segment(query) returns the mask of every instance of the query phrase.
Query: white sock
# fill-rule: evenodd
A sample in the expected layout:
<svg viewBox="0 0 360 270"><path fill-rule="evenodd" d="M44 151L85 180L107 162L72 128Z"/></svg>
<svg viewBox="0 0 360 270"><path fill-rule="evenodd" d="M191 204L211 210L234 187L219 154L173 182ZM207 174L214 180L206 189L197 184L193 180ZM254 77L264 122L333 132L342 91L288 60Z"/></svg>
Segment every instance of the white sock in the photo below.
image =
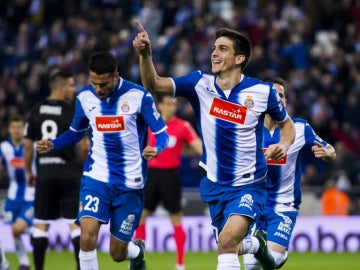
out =
<svg viewBox="0 0 360 270"><path fill-rule="evenodd" d="M244 238L242 242L241 254L255 254L259 249L259 245L260 247L259 241L256 237L252 236L248 236Z"/></svg>
<svg viewBox="0 0 360 270"><path fill-rule="evenodd" d="M16 251L20 264L21 265L30 266L30 262L25 248L23 243L20 237L14 239L15 241L15 245Z"/></svg>
<svg viewBox="0 0 360 270"><path fill-rule="evenodd" d="M218 255L218 261L217 270L239 270L240 268L240 264L239 259L237 254L231 253L226 253L228 254L224 254Z"/></svg>
<svg viewBox="0 0 360 270"><path fill-rule="evenodd" d="M87 251L80 250L79 254L80 266L81 270L98 270L98 266L97 253L96 249L91 251L85 252Z"/></svg>
<svg viewBox="0 0 360 270"><path fill-rule="evenodd" d="M7 259L6 260L4 249L2 244L2 240L0 237L0 270L6 270L10 267L9 266Z"/></svg>
<svg viewBox="0 0 360 270"><path fill-rule="evenodd" d="M129 242L128 244L128 248L127 248L128 250L127 259L131 259L135 258L139 255L140 251L140 250L139 246L135 245L133 242Z"/></svg>
<svg viewBox="0 0 360 270"><path fill-rule="evenodd" d="M243 257L243 262L244 270L261 270L261 267L258 262L255 258L253 254L244 254Z"/></svg>

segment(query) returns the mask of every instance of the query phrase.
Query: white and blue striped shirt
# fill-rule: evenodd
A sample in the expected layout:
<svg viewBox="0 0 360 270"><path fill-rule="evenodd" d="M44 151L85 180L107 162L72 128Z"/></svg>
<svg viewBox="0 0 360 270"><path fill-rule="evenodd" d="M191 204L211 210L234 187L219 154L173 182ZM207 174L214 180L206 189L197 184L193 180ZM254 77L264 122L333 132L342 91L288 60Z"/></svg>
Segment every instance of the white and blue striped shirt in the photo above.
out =
<svg viewBox="0 0 360 270"><path fill-rule="evenodd" d="M315 141L317 141L326 147L328 143L322 140L314 131L312 127L308 124L306 120L292 117L295 126L296 134L294 142L290 147L288 151L287 156L283 164L273 165L268 165L268 174L271 184L267 204L276 207L276 211L282 211L281 205L291 206L297 209L299 209L301 202L301 187L302 165L302 157L305 146L313 146ZM264 147L268 147L268 145L276 143L280 140L280 129L278 128L270 132L268 129L264 128Z"/></svg>
<svg viewBox="0 0 360 270"><path fill-rule="evenodd" d="M18 201L34 201L35 189L36 188L27 186L25 171L24 152L24 143L19 146L14 145L10 138L0 143L0 157L3 163L6 167L9 180L8 199Z"/></svg>
<svg viewBox="0 0 360 270"><path fill-rule="evenodd" d="M204 146L204 151L199 164L206 170L208 179L219 184L229 186L239 186L248 184L266 178L267 168L262 148L263 136L263 122L265 113L270 114L275 121L286 121L287 113L281 102L276 90L272 88L272 83L266 83L259 80L242 75L240 83L232 89L228 98L216 83L216 76L205 72L197 71L182 77L173 79L174 87L176 96L182 96L188 99L192 105L196 116L198 130L202 137Z"/></svg>
<svg viewBox="0 0 360 270"><path fill-rule="evenodd" d="M152 97L150 93L140 86L123 79L119 78L118 84L114 91L108 98L103 100L98 98L91 84L78 93L76 101L76 107L75 114L70 127L70 131L79 132L89 129L90 141L90 151L84 166L84 176L86 176L99 181L118 184L126 189L139 189L143 187L147 171L147 163L142 157L142 151L146 145L147 141L147 130L148 126L155 135L165 133L166 125L157 110Z"/></svg>

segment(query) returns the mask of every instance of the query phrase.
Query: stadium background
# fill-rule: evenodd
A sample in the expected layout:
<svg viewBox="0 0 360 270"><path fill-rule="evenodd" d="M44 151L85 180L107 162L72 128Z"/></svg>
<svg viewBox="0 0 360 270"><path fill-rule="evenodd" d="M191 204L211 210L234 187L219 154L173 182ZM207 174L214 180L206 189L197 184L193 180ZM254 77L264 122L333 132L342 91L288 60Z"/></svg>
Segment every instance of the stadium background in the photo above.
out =
<svg viewBox="0 0 360 270"><path fill-rule="evenodd" d="M137 58L132 47L132 39L137 32L132 21L137 17L146 27L152 40L154 61L159 74L170 76L179 76L197 69L210 70L209 58L214 34L218 27L229 26L247 33L253 43L253 57L244 74L266 80L279 75L288 81L288 111L293 115L308 119L316 132L324 139L335 146L338 155L335 162L326 164L313 158L310 152L305 155L303 179L303 203L300 216L308 223L307 217L320 218L320 197L329 179L336 181L337 186L350 196L352 208L349 215L354 215L348 232L356 236L360 233L356 218L360 213L359 203L360 187L360 0L354 0L248 0L219 1L211 0L84 0L80 1L64 0L15 0L0 2L0 140L7 136L6 126L9 115L20 114L26 118L31 107L40 100L48 95L47 76L51 68L58 66L66 67L74 73L78 90L88 83L87 61L93 50L108 50L118 57L120 75L125 78L140 83ZM197 169L197 157L186 150L183 157L182 175L184 191L184 212L187 217L207 215L206 206L200 202L198 194L199 173ZM194 116L191 108L185 100L179 101L178 115L194 124ZM360 251L360 244L352 243L352 251ZM157 212L157 217L164 214L161 208Z"/></svg>

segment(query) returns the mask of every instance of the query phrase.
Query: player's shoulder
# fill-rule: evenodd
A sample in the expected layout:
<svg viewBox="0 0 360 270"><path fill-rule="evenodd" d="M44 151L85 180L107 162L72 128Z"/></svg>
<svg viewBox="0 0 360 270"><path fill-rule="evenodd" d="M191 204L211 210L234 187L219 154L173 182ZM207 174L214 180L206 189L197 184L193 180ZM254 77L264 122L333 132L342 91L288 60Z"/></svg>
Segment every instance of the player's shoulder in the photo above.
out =
<svg viewBox="0 0 360 270"><path fill-rule="evenodd" d="M150 91L148 91L141 85L131 81L124 79L123 78L120 82L122 91L131 91L129 90L139 91L143 93L147 93Z"/></svg>
<svg viewBox="0 0 360 270"><path fill-rule="evenodd" d="M242 73L242 78L241 83L239 83L237 87L241 88L242 89L248 89L248 91L252 91L254 94L255 95L259 94L261 95L265 93L266 94L268 94L272 88L272 82L266 82L254 77L250 77L243 74ZM275 91L277 90L272 90Z"/></svg>
<svg viewBox="0 0 360 270"><path fill-rule="evenodd" d="M308 125L308 121L306 119L295 117L292 116L291 118L294 123L294 124L307 125Z"/></svg>

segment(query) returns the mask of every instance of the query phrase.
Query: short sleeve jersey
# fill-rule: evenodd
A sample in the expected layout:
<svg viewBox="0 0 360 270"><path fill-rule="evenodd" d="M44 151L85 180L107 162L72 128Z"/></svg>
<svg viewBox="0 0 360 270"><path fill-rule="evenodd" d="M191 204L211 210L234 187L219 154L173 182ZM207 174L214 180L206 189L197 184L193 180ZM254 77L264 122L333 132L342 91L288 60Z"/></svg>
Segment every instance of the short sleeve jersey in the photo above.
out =
<svg viewBox="0 0 360 270"><path fill-rule="evenodd" d="M232 89L228 97L217 85L215 75L197 71L182 77L173 79L175 95L187 98L191 103L195 113L199 131L200 131L205 148L199 164L206 170L208 179L226 186L239 186L248 184L266 177L267 169L266 162L262 151L263 131L262 131L265 112L269 114L277 121L285 121L287 113L281 102L276 90L272 88L272 83L266 83L254 78L241 75L240 83Z"/></svg>
<svg viewBox="0 0 360 270"><path fill-rule="evenodd" d="M113 183L125 189L138 189L144 187L144 181L147 170L147 163L142 157L142 151L147 143L147 132L149 126L153 133L157 134L166 130L166 126L164 122L156 108L154 101L150 93L141 86L120 78L113 93L106 99L101 100L96 95L95 91L91 85L86 87L78 93L76 101L76 111L70 129L76 132L80 132L89 129L90 143L90 152L84 166L84 175L98 181L109 183Z"/></svg>
<svg viewBox="0 0 360 270"><path fill-rule="evenodd" d="M276 164L268 164L268 174L271 184L268 199L271 205L276 205L272 202L289 205L299 209L301 202L301 187L302 165L302 157L305 146L313 146L315 141L317 141L326 147L328 143L320 138L306 120L298 118L292 118L295 126L296 134L294 142L289 149L286 157ZM280 138L280 129L276 128L272 133L264 127L264 146L265 148L272 144L279 142Z"/></svg>
<svg viewBox="0 0 360 270"><path fill-rule="evenodd" d="M59 136L69 128L74 112L74 105L66 101L47 99L36 105L32 110L29 118L26 124L25 131L25 138L31 139L35 142L42 139L54 139ZM69 146L59 150L54 150L47 154L37 155L36 161L37 173L37 178L46 179L50 179L62 177L79 177L81 174L81 164L77 157L74 146Z"/></svg>
<svg viewBox="0 0 360 270"><path fill-rule="evenodd" d="M24 143L17 147L10 138L0 143L0 157L2 161L6 168L9 179L8 199L19 201L34 201L35 188L27 186L25 174L24 149Z"/></svg>
<svg viewBox="0 0 360 270"><path fill-rule="evenodd" d="M167 128L167 132L169 136L169 142L167 147L155 158L149 161L149 168L168 169L179 168L181 164L181 155L185 145L190 143L194 140L198 138L198 136L196 132L190 123L175 116L170 121L166 122ZM154 146L156 140L154 135L149 131L149 145Z"/></svg>

